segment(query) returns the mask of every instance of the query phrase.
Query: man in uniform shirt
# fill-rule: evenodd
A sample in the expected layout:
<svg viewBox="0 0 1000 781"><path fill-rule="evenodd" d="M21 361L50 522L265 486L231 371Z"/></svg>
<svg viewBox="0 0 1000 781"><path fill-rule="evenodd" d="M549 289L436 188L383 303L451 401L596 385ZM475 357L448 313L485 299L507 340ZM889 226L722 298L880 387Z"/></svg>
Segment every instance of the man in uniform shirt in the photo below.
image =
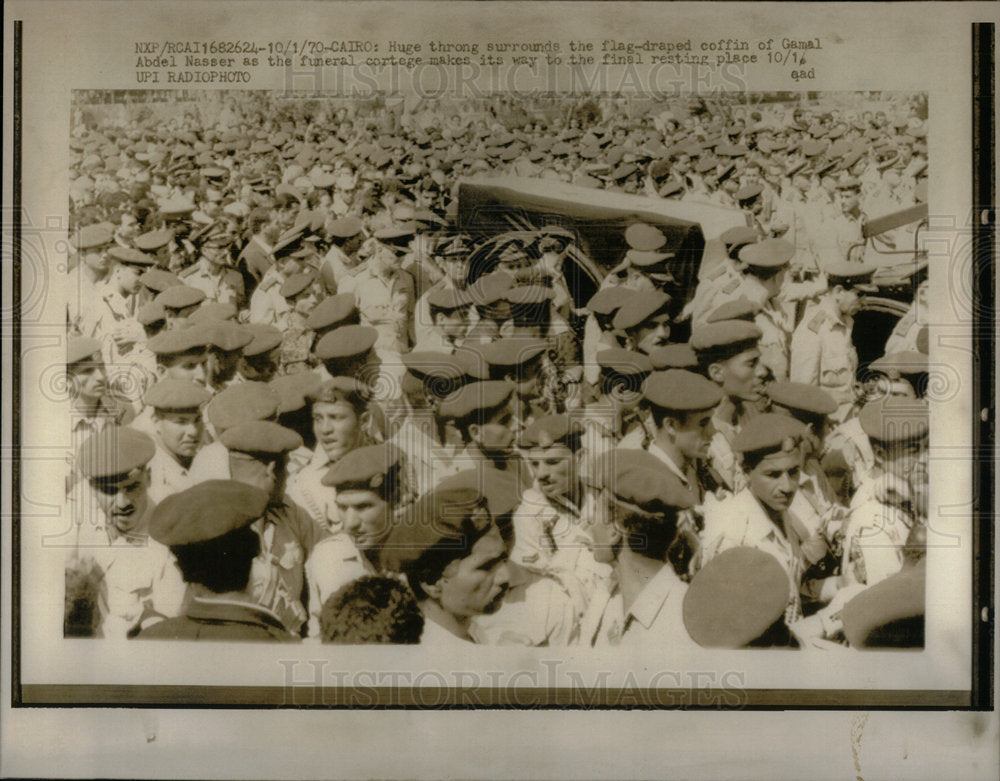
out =
<svg viewBox="0 0 1000 781"><path fill-rule="evenodd" d="M269 495L265 490L236 481L213 480L205 482L167 498L154 513L150 529L153 538L171 549L192 595L183 613L144 630L138 635L140 639L254 641L267 642L294 642L300 638L287 630L278 614L260 603L253 586L251 574L262 544L254 528L268 511Z"/></svg>
<svg viewBox="0 0 1000 781"><path fill-rule="evenodd" d="M158 503L168 496L186 488L190 483L189 470L193 460L203 440L204 428L201 408L211 397L204 387L188 380L167 378L159 381L144 395L144 402L152 411L152 421L156 436L156 452L149 464L150 479L149 496Z"/></svg>
<svg viewBox="0 0 1000 781"><path fill-rule="evenodd" d="M796 329L791 340L791 360L790 381L819 386L833 397L839 408L833 419L843 420L855 399L855 386L858 357L852 338L853 318L859 309L859 291L875 289L869 284L875 268L845 261L828 265L827 272L830 288Z"/></svg>
<svg viewBox="0 0 1000 781"><path fill-rule="evenodd" d="M460 234L453 237L434 253L440 259L445 275L429 287L417 300L414 310L414 341L418 345L427 341L433 333L434 322L428 301L437 290L463 290L467 288L469 268L468 257L472 250L471 238Z"/></svg>
<svg viewBox="0 0 1000 781"><path fill-rule="evenodd" d="M492 613L499 609L509 587L508 555L502 535L491 517L484 496L474 488L438 489L422 497L408 509L402 517L394 521L382 548L380 559L384 569L404 574L419 603L426 620L421 644L447 647L457 650L472 639L469 633L469 622L477 615Z"/></svg>
<svg viewBox="0 0 1000 781"><path fill-rule="evenodd" d="M753 405L760 400L767 371L760 362L760 352L757 344L762 331L754 324L736 319L702 325L694 331L690 343L698 358L701 371L721 388L723 396L714 412L712 422L715 432L709 447L709 457L711 465L729 491L737 491L745 485L744 476L733 449L733 443L742 426L754 413Z"/></svg>
<svg viewBox="0 0 1000 781"><path fill-rule="evenodd" d="M88 310L90 303L99 297L101 288L107 277L111 263L108 251L114 244L113 234L109 227L103 224L96 224L83 227L76 231L71 239L71 243L77 254L77 265L70 273L68 283L68 308L67 317L70 330L83 335L85 327L81 320L84 312Z"/></svg>
<svg viewBox="0 0 1000 781"><path fill-rule="evenodd" d="M152 622L174 614L183 600L184 588L168 550L149 539L150 518L155 506L148 494L149 476L148 464L156 452L153 439L128 427L109 426L82 443L77 456L81 474L86 480L87 496L77 508L75 544L67 564L67 603L72 604L80 594L90 591L95 619L89 629L78 632L122 640Z"/></svg>
<svg viewBox="0 0 1000 781"><path fill-rule="evenodd" d="M313 627L318 628L323 605L330 596L349 582L364 576L378 574L380 546L389 532L395 509L399 505L403 489L400 453L392 444L379 444L354 449L328 467L321 481L335 498L336 532L317 543L306 564L310 593L310 636Z"/></svg>
<svg viewBox="0 0 1000 781"><path fill-rule="evenodd" d="M738 294L727 300L734 300L743 296L760 305L753 320L763 332L758 344L761 355L761 362L769 369L775 381L786 381L789 369L789 345L795 323L795 308L794 303L784 301L781 297L788 266L794 252L794 246L783 239L767 239L761 242L746 245L739 253L739 258L745 269L743 281Z"/></svg>
<svg viewBox="0 0 1000 781"><path fill-rule="evenodd" d="M570 589L581 615L592 595L609 577L608 567L597 563L589 551L587 529L593 508L586 505L580 470L580 452L582 429L568 415L544 416L533 422L522 434L520 443L532 480L531 487L526 488L513 517L514 542L510 555L513 562L533 571L552 574Z"/></svg>
<svg viewBox="0 0 1000 781"><path fill-rule="evenodd" d="M340 527L334 501L337 493L322 481L332 465L348 453L366 442L365 425L368 414L367 396L363 387L352 377L335 377L323 383L312 404L312 423L316 444L309 462L289 480L288 497L307 510L317 524L334 532Z"/></svg>
<svg viewBox="0 0 1000 781"><path fill-rule="evenodd" d="M373 327L379 332L375 348L382 353L398 355L408 350L412 336L410 332L413 309L415 303L413 278L399 267L399 256L395 245L379 240L379 236L389 236L385 231L378 231L376 235L370 256L364 269L357 274L353 287L362 324Z"/></svg>
<svg viewBox="0 0 1000 781"><path fill-rule="evenodd" d="M180 274L184 284L200 290L205 294L207 300L222 303L242 304L244 296L244 282L241 274L235 270L231 249L236 237L230 235L220 226L210 226L199 239L200 260L187 271Z"/></svg>
<svg viewBox="0 0 1000 781"><path fill-rule="evenodd" d="M844 535L844 560L842 570L846 583L862 583L870 586L898 572L903 565L905 545L920 526L919 496L926 488L926 462L928 431L928 410L925 401L891 397L870 402L860 412L859 421L871 444L875 460L871 473L854 494Z"/></svg>
<svg viewBox="0 0 1000 781"><path fill-rule="evenodd" d="M271 421L252 421L237 425L223 432L219 439L229 452L229 466L232 479L249 484L267 492L269 497L266 510L252 525L260 540L260 554L254 559L250 582L250 590L257 602L275 613L289 632L299 634L304 630L308 616L305 605L308 595L304 569L305 562L317 542L328 534L301 508L287 499L285 491L287 458L289 452L301 446L302 442L298 434Z"/></svg>
<svg viewBox="0 0 1000 781"><path fill-rule="evenodd" d="M330 247L320 266L320 274L328 290L332 288L333 292L341 291L347 278L355 276L358 271L356 253L365 239L362 220L349 216L328 221L325 227L327 236L330 242Z"/></svg>
<svg viewBox="0 0 1000 781"><path fill-rule="evenodd" d="M620 450L614 454L614 481L608 486L609 504L606 517L596 521L590 529L595 560L613 565L612 585L593 597L581 622L581 645L599 647L614 646L641 647L665 651L693 646L683 623L683 600L687 587L667 559L668 551L675 542L679 512L692 507L692 498L672 473L666 472L656 458L642 451Z"/></svg>

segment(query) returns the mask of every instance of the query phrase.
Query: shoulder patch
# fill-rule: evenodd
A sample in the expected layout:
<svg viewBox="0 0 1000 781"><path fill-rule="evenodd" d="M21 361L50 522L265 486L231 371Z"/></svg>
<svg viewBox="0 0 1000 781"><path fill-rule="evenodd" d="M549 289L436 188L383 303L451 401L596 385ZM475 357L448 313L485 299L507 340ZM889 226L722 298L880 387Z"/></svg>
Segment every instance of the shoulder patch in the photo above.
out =
<svg viewBox="0 0 1000 781"><path fill-rule="evenodd" d="M195 273L199 269L198 264L193 264L186 267L178 272L178 277L185 278Z"/></svg>
<svg viewBox="0 0 1000 781"><path fill-rule="evenodd" d="M722 265L718 266L706 276L706 278L713 281L724 275L726 273L726 269Z"/></svg>
<svg viewBox="0 0 1000 781"><path fill-rule="evenodd" d="M731 279L721 290L726 294L730 294L734 292L739 286L740 280L736 279Z"/></svg>
<svg viewBox="0 0 1000 781"><path fill-rule="evenodd" d="M808 325L809 330L813 331L814 333L818 333L823 324L825 323L828 318L827 312L819 312L811 319Z"/></svg>

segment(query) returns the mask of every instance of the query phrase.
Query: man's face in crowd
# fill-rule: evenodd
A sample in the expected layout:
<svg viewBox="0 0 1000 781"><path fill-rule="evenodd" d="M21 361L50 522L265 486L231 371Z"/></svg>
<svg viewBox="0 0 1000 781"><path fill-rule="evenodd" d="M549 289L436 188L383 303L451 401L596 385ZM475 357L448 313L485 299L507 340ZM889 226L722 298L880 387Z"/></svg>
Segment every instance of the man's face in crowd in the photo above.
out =
<svg viewBox="0 0 1000 781"><path fill-rule="evenodd" d="M576 476L574 452L564 444L556 444L549 447L535 447L530 449L528 455L528 464L536 486L546 497L557 498L570 496Z"/></svg>
<svg viewBox="0 0 1000 781"><path fill-rule="evenodd" d="M760 352L757 346L738 354L727 360L709 365L709 376L721 386L723 391L732 398L752 402L758 400L763 389L763 382L767 373L766 368L760 363Z"/></svg>
<svg viewBox="0 0 1000 781"><path fill-rule="evenodd" d="M192 459L196 453L203 433L204 426L202 418L198 410L186 410L182 411L156 411L156 428L160 439L165 448L172 454L182 459Z"/></svg>
<svg viewBox="0 0 1000 781"><path fill-rule="evenodd" d="M210 270L214 273L219 273L227 265L229 258L229 251L227 247L212 245L203 245L201 249L202 256L207 260L210 265Z"/></svg>
<svg viewBox="0 0 1000 781"><path fill-rule="evenodd" d="M262 355L247 357L241 357L239 361L239 372L245 379L266 382L273 378L277 371L277 366L274 351Z"/></svg>
<svg viewBox="0 0 1000 781"><path fill-rule="evenodd" d="M132 295L138 292L141 286L139 279L139 273L136 267L128 264L119 263L115 265L114 273L122 295Z"/></svg>
<svg viewBox="0 0 1000 781"><path fill-rule="evenodd" d="M873 442L873 449L876 460L885 471L903 478L909 478L921 462L926 448L926 438L922 439L888 443L881 443Z"/></svg>
<svg viewBox="0 0 1000 781"><path fill-rule="evenodd" d="M207 352L193 352L175 356L167 356L161 360L161 373L163 378L185 379L204 386L207 384L209 374L207 364Z"/></svg>
<svg viewBox="0 0 1000 781"><path fill-rule="evenodd" d="M292 309L298 314L306 318L315 307L317 302L315 286L310 284L307 288L297 295L292 301Z"/></svg>
<svg viewBox="0 0 1000 781"><path fill-rule="evenodd" d="M712 409L689 412L681 416L665 419L664 423L670 428L673 440L678 448L685 457L692 461L707 457L709 445L714 432L712 421Z"/></svg>
<svg viewBox="0 0 1000 781"><path fill-rule="evenodd" d="M478 539L467 556L450 562L436 585L436 599L444 610L460 620L472 618L477 615L494 613L501 605L509 585L508 553L498 528L494 524L488 532Z"/></svg>
<svg viewBox="0 0 1000 781"><path fill-rule="evenodd" d="M658 347L667 344L671 332L670 315L666 312L662 312L642 322L634 331L634 338L638 351L643 353L648 354Z"/></svg>
<svg viewBox="0 0 1000 781"><path fill-rule="evenodd" d="M99 506L109 523L120 532L127 533L137 530L149 504L149 500L147 492L149 476L147 469L142 468L118 479L102 480L91 480L90 484Z"/></svg>
<svg viewBox="0 0 1000 781"><path fill-rule="evenodd" d="M94 361L96 362L80 363L69 368L68 372L71 384L71 391L77 398L86 403L96 403L105 393L107 381L106 370L102 361Z"/></svg>
<svg viewBox="0 0 1000 781"><path fill-rule="evenodd" d="M102 275L107 272L110 266L110 258L107 252L108 246L94 248L82 251L82 264L98 274Z"/></svg>
<svg viewBox="0 0 1000 781"><path fill-rule="evenodd" d="M512 430L513 416L509 404L490 412L482 419L482 423L469 425L469 433L471 441L475 444L486 454L496 456L505 456L509 453L513 440L514 435Z"/></svg>
<svg viewBox="0 0 1000 781"><path fill-rule="evenodd" d="M449 255L443 257L443 266L446 277L455 285L464 285L467 278L467 267L464 256L460 255Z"/></svg>
<svg viewBox="0 0 1000 781"><path fill-rule="evenodd" d="M352 539L360 551L368 550L378 545L385 537L389 529L390 511L389 504L374 491L364 490L345 490L337 492L336 499L337 513L345 531Z"/></svg>
<svg viewBox="0 0 1000 781"><path fill-rule="evenodd" d="M834 294L837 305L840 310L844 315L853 316L857 314L860 308L860 298L858 293L854 288L839 286L834 287Z"/></svg>
<svg viewBox="0 0 1000 781"><path fill-rule="evenodd" d="M312 413L313 423L313 431L317 441L332 462L357 446L360 433L360 421L357 413L352 405L344 400L335 402L314 402Z"/></svg>
<svg viewBox="0 0 1000 781"><path fill-rule="evenodd" d="M447 338L453 341L460 338L464 335L468 325L468 308L458 308L451 310L436 310L434 316L434 324L442 333Z"/></svg>
<svg viewBox="0 0 1000 781"><path fill-rule="evenodd" d="M748 474L749 487L754 496L768 508L779 513L787 510L798 488L802 457L800 449L796 448L792 451L775 453L764 457Z"/></svg>
<svg viewBox="0 0 1000 781"><path fill-rule="evenodd" d="M395 251L390 247L380 242L375 245L375 246L369 262L371 266L373 273L380 274L387 274L396 266L397 256Z"/></svg>

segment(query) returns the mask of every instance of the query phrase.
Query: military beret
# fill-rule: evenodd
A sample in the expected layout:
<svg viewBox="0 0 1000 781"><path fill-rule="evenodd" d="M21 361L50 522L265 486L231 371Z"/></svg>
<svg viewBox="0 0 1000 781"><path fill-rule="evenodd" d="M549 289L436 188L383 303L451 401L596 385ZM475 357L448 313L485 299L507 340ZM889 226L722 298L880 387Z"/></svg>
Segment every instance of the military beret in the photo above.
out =
<svg viewBox="0 0 1000 781"><path fill-rule="evenodd" d="M649 355L649 360L654 371L661 371L667 369L685 369L696 368L698 364L697 355L688 343L668 344L655 348Z"/></svg>
<svg viewBox="0 0 1000 781"><path fill-rule="evenodd" d="M474 489L485 497L490 515L494 518L513 512L521 502L521 486L516 476L511 472L499 470L489 464L481 464L474 468L463 470L440 481L436 487L438 491L446 492L456 489Z"/></svg>
<svg viewBox="0 0 1000 781"><path fill-rule="evenodd" d="M712 311L706 318L706 323L713 323L730 320L741 320L753 322L756 315L760 310L760 305L743 296L737 299L725 302Z"/></svg>
<svg viewBox="0 0 1000 781"><path fill-rule="evenodd" d="M407 241L415 233L416 225L409 222L403 222L387 226L375 231L373 235L379 241L385 244L394 245Z"/></svg>
<svg viewBox="0 0 1000 781"><path fill-rule="evenodd" d="M752 183L744 186L737 191L734 198L739 201L749 200L758 196L763 192L763 188L761 184L757 183Z"/></svg>
<svg viewBox="0 0 1000 781"><path fill-rule="evenodd" d="M506 294L506 299L512 304L522 306L541 306L546 304L553 299L553 293L551 289L544 286L535 284L537 285L523 285L511 288Z"/></svg>
<svg viewBox="0 0 1000 781"><path fill-rule="evenodd" d="M649 252L657 250L665 244L666 238L660 230L653 226L646 223L634 223L625 230L624 237L628 246L632 249L644 252Z"/></svg>
<svg viewBox="0 0 1000 781"><path fill-rule="evenodd" d="M253 357L263 355L278 347L282 342L282 333L275 327L267 324L251 323L244 327L250 334L252 339L243 349L243 357Z"/></svg>
<svg viewBox="0 0 1000 781"><path fill-rule="evenodd" d="M506 337L498 340L484 347L482 351L483 356L491 367L515 367L522 366L537 358L548 349L549 345L546 340L515 337Z"/></svg>
<svg viewBox="0 0 1000 781"><path fill-rule="evenodd" d="M159 205L159 211L165 217L178 218L191 213L195 210L195 204L186 198L179 196L162 201Z"/></svg>
<svg viewBox="0 0 1000 781"><path fill-rule="evenodd" d="M454 552L456 559L468 554L477 541L494 526L485 497L475 488L461 488L433 489L408 508L402 516L394 520L380 552L380 562L388 571L403 571L420 560L428 550L447 543L447 550Z"/></svg>
<svg viewBox="0 0 1000 781"><path fill-rule="evenodd" d="M137 311L136 316L137 321L144 326L149 326L166 320L166 311L162 306L154 302L150 302L140 307Z"/></svg>
<svg viewBox="0 0 1000 781"><path fill-rule="evenodd" d="M112 230L102 223L82 227L77 230L72 239L72 246L78 251L82 251L100 248L112 243L114 239Z"/></svg>
<svg viewBox="0 0 1000 781"><path fill-rule="evenodd" d="M134 241L136 247L141 250L146 251L155 251L167 245L174 238L174 232L170 229L160 229L140 234Z"/></svg>
<svg viewBox="0 0 1000 781"><path fill-rule="evenodd" d="M746 423L733 441L733 450L739 453L754 453L776 451L791 452L797 450L801 438L805 432L804 426L797 420L789 416L775 413L764 413L755 416Z"/></svg>
<svg viewBox="0 0 1000 781"><path fill-rule="evenodd" d="M828 415L833 413L838 407L837 403L829 393L817 386L805 383L791 382L773 382L767 386L767 394L773 403L791 410L803 412L812 415Z"/></svg>
<svg viewBox="0 0 1000 781"><path fill-rule="evenodd" d="M664 310L670 302L670 296L660 290L638 290L633 292L627 301L621 305L616 313L612 322L615 329L622 330L634 328L656 314Z"/></svg>
<svg viewBox="0 0 1000 781"><path fill-rule="evenodd" d="M326 297L313 308L306 321L306 327L313 330L318 330L330 328L352 317L356 311L354 294L346 293Z"/></svg>
<svg viewBox="0 0 1000 781"><path fill-rule="evenodd" d="M314 402L333 403L344 401L349 403L360 402L365 402L371 393L371 389L355 377L335 376L321 383L319 390L315 394Z"/></svg>
<svg viewBox="0 0 1000 781"><path fill-rule="evenodd" d="M217 302L206 299L192 315L188 319L191 324L210 324L230 321L238 315L236 307L233 303L227 302Z"/></svg>
<svg viewBox="0 0 1000 781"><path fill-rule="evenodd" d="M885 355L869 364L869 370L886 375L894 379L901 376L927 373L929 369L929 358L925 353L908 350Z"/></svg>
<svg viewBox="0 0 1000 781"><path fill-rule="evenodd" d="M673 511L692 507L695 499L675 475L666 468L662 461L645 451L621 449L613 452L614 481L612 491L615 504L635 514L650 516L669 514Z"/></svg>
<svg viewBox="0 0 1000 781"><path fill-rule="evenodd" d="M313 274L309 273L297 273L288 277L282 285L279 292L285 298L292 298L300 294L306 290L314 280Z"/></svg>
<svg viewBox="0 0 1000 781"><path fill-rule="evenodd" d="M146 405L159 410L179 410L196 409L211 399L211 394L202 386L190 380L174 378L166 378L159 381L144 394L143 400Z"/></svg>
<svg viewBox="0 0 1000 781"><path fill-rule="evenodd" d="M170 287L157 294L155 301L168 310L180 310L201 303L206 297L205 293L199 289L182 284Z"/></svg>
<svg viewBox="0 0 1000 781"><path fill-rule="evenodd" d="M668 259L674 257L674 253L655 251L644 251L631 249L626 252L625 259L632 265L641 268L649 267Z"/></svg>
<svg viewBox="0 0 1000 781"><path fill-rule="evenodd" d="M152 438L141 432L128 427L106 426L101 432L93 434L81 444L77 455L78 467L82 475L89 479L105 479L125 475L147 464L155 453L155 444Z"/></svg>
<svg viewBox="0 0 1000 781"><path fill-rule="evenodd" d="M407 370L413 375L421 379L430 379L448 381L455 383L467 377L466 368L461 360L452 355L430 351L418 351L404 354L400 357Z"/></svg>
<svg viewBox="0 0 1000 781"><path fill-rule="evenodd" d="M248 381L229 386L218 393L209 403L206 409L207 418L218 433L244 422L274 418L278 411L279 400L272 388L265 382Z"/></svg>
<svg viewBox="0 0 1000 781"><path fill-rule="evenodd" d="M67 365L72 365L96 357L97 360L102 360L101 353L103 345L101 341L95 338L78 336L69 336L67 344Z"/></svg>
<svg viewBox="0 0 1000 781"><path fill-rule="evenodd" d="M694 329L690 341L691 347L697 352L702 352L759 340L762 332L755 324L740 320L732 320L705 324Z"/></svg>
<svg viewBox="0 0 1000 781"><path fill-rule="evenodd" d="M154 293L159 293L171 287L183 284L179 277L167 271L157 268L152 268L140 275L139 279L141 284Z"/></svg>
<svg viewBox="0 0 1000 781"><path fill-rule="evenodd" d="M926 607L926 558L914 566L906 567L897 573L862 591L845 604L841 611L843 630L850 646L855 648L922 647L924 639L924 619Z"/></svg>
<svg viewBox="0 0 1000 781"><path fill-rule="evenodd" d="M620 285L604 288L595 293L587 303L587 308L592 312L599 315L612 315L629 299L634 291L630 288Z"/></svg>
<svg viewBox="0 0 1000 781"><path fill-rule="evenodd" d="M302 438L294 431L271 421L261 420L253 420L246 422L242 422L224 430L220 435L219 439L229 450L247 453L281 454L301 447L303 443Z"/></svg>
<svg viewBox="0 0 1000 781"><path fill-rule="evenodd" d="M468 377L479 380L489 380L489 365L484 357L481 346L467 345L458 348L452 353L452 357L465 372Z"/></svg>
<svg viewBox="0 0 1000 781"><path fill-rule="evenodd" d="M870 439L884 443L888 443L919 439L927 435L929 423L929 413L927 403L921 400L896 397L889 397L868 402L862 409L858 417L863 431Z"/></svg>
<svg viewBox="0 0 1000 781"><path fill-rule="evenodd" d="M156 260L153 256L129 247L114 246L107 252L110 256L119 262L128 265L144 267L149 267L155 264Z"/></svg>
<svg viewBox="0 0 1000 781"><path fill-rule="evenodd" d="M484 275L468 288L470 297L475 305L487 306L501 300L514 285L515 281L511 275L501 270Z"/></svg>
<svg viewBox="0 0 1000 781"><path fill-rule="evenodd" d="M432 309L453 310L469 306L472 304L472 298L470 294L467 290L460 290L456 288L441 286L430 291L427 295L427 300L428 304Z"/></svg>
<svg viewBox="0 0 1000 781"><path fill-rule="evenodd" d="M269 499L267 492L244 483L231 480L209 480L177 493L169 495L154 508L150 522L150 535L161 544L168 546L184 546L216 539L226 534L247 526L264 515Z"/></svg>
<svg viewBox="0 0 1000 781"><path fill-rule="evenodd" d="M520 440L521 448L532 448L537 447L548 448L560 443L572 449L577 448L582 430L579 424L566 414L555 414L538 417L521 433Z"/></svg>
<svg viewBox="0 0 1000 781"><path fill-rule="evenodd" d="M354 325L345 325L337 328L324 335L320 340L315 351L316 356L321 360L334 360L360 356L372 349L378 337L378 331L374 328L368 326Z"/></svg>
<svg viewBox="0 0 1000 781"><path fill-rule="evenodd" d="M384 483L391 470L399 466L401 454L398 448L388 442L354 449L343 456L328 470L321 480L322 484L342 490L378 490Z"/></svg>
<svg viewBox="0 0 1000 781"><path fill-rule="evenodd" d="M654 369L650 359L646 355L621 348L611 348L597 352L596 361L601 370L606 372L624 376L644 375L649 373Z"/></svg>
<svg viewBox="0 0 1000 781"><path fill-rule="evenodd" d="M510 382L493 380L474 382L470 383L448 395L442 402L439 408L439 415L445 419L463 419L476 411L496 408L506 403L510 398L515 388Z"/></svg>
<svg viewBox="0 0 1000 781"><path fill-rule="evenodd" d="M216 321L206 325L205 329L209 345L223 352L233 352L241 349L251 343L255 337L245 327L230 321Z"/></svg>
<svg viewBox="0 0 1000 781"><path fill-rule="evenodd" d="M731 252L734 247L754 243L758 241L759 237L756 231L752 228L744 226L738 226L728 229L720 235L720 239L727 247Z"/></svg>
<svg viewBox="0 0 1000 781"><path fill-rule="evenodd" d="M872 278L876 270L875 266L871 264L854 262L846 260L839 260L826 263L823 268L826 273L828 281L831 285L852 286L861 289L867 288L876 289L871 283Z"/></svg>
<svg viewBox="0 0 1000 781"><path fill-rule="evenodd" d="M201 173L206 177L216 179L226 176L228 172L227 169L215 166L209 166L201 169Z"/></svg>
<svg viewBox="0 0 1000 781"><path fill-rule="evenodd" d="M278 407L277 411L279 415L303 409L309 402L315 399L319 392L322 384L322 379L317 373L310 371L302 371L291 374L281 375L271 380L269 384L278 399Z"/></svg>
<svg viewBox="0 0 1000 781"><path fill-rule="evenodd" d="M461 234L452 237L435 250L435 254L444 257L464 257L473 251L473 246L470 237Z"/></svg>
<svg viewBox="0 0 1000 781"><path fill-rule="evenodd" d="M201 348L204 349L209 344L208 335L204 329L196 327L183 328L163 331L148 340L147 346L151 352L158 356L177 355Z"/></svg>
<svg viewBox="0 0 1000 781"><path fill-rule="evenodd" d="M684 596L682 611L684 624L690 637L702 647L734 649L744 647L758 638L783 616L789 600L788 575L774 556L754 548L744 546L729 549L714 557L696 574Z"/></svg>
<svg viewBox="0 0 1000 781"><path fill-rule="evenodd" d="M350 238L362 232L363 228L363 224L359 218L348 216L331 221L326 226L326 231L329 236L340 238Z"/></svg>
<svg viewBox="0 0 1000 781"><path fill-rule="evenodd" d="M781 267L789 263L795 251L794 245L783 239L766 239L760 242L746 245L738 253L739 260L752 267L769 269Z"/></svg>
<svg viewBox="0 0 1000 781"><path fill-rule="evenodd" d="M651 373L644 383L643 396L650 403L663 409L679 411L692 411L712 409L722 400L722 392L717 385L701 375L681 369L668 369Z"/></svg>

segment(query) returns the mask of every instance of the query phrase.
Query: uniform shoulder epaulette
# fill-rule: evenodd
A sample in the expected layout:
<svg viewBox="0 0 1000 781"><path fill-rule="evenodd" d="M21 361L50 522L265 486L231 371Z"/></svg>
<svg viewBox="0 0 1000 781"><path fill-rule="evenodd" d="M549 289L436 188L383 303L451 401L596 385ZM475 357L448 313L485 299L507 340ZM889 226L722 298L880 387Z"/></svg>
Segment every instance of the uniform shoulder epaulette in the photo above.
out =
<svg viewBox="0 0 1000 781"><path fill-rule="evenodd" d="M730 294L734 292L738 287L741 281L737 279L733 279L722 288L723 293Z"/></svg>
<svg viewBox="0 0 1000 781"><path fill-rule="evenodd" d="M823 324L825 323L828 318L827 312L819 312L811 319L808 325L809 330L813 331L814 333L818 333Z"/></svg>
<svg viewBox="0 0 1000 781"><path fill-rule="evenodd" d="M726 273L726 269L720 265L706 275L706 278L713 281L718 279Z"/></svg>
<svg viewBox="0 0 1000 781"><path fill-rule="evenodd" d="M181 278L185 278L192 275L198 270L199 266L197 264L193 264L186 267L179 271L177 275Z"/></svg>

